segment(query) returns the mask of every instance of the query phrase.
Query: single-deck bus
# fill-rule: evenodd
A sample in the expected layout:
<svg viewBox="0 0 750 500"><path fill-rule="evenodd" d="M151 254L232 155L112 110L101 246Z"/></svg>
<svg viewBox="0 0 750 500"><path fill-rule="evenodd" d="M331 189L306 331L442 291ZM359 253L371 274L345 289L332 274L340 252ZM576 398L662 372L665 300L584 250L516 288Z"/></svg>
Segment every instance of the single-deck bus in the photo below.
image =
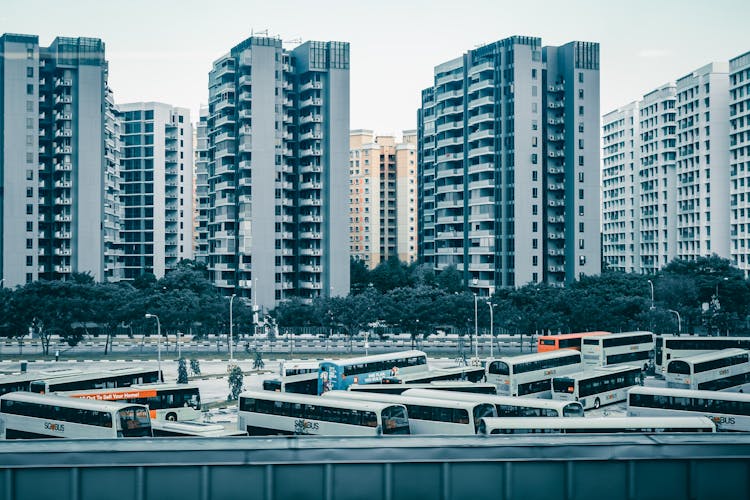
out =
<svg viewBox="0 0 750 500"><path fill-rule="evenodd" d="M318 374L320 361L287 361L280 363L280 373L282 377L287 377L311 373Z"/></svg>
<svg viewBox="0 0 750 500"><path fill-rule="evenodd" d="M380 383L385 377L427 371L427 358L424 352L412 350L354 358L320 362L320 368L318 374L318 393L321 394L330 390L346 390L349 385L354 384Z"/></svg>
<svg viewBox="0 0 750 500"><path fill-rule="evenodd" d="M287 376L280 379L270 379L264 380L262 385L263 389L278 392L283 392L303 394L317 395L318 385L318 375L316 371L315 373L305 373L291 376Z"/></svg>
<svg viewBox="0 0 750 500"><path fill-rule="evenodd" d="M247 436L247 432L234 429L228 429L221 424L192 421L175 422L173 421L152 421L152 428L154 437L224 437Z"/></svg>
<svg viewBox="0 0 750 500"><path fill-rule="evenodd" d="M584 418L527 418L523 419L505 418L484 418L480 424L480 433L490 435L513 434L561 433L565 434L590 433L652 433L715 432L716 428L710 419L703 417L664 417L660 418L636 417L588 417Z"/></svg>
<svg viewBox="0 0 750 500"><path fill-rule="evenodd" d="M65 391L72 391L94 389L128 387L135 384L152 384L162 382L163 378L158 370L154 369L132 368L119 368L101 372L92 372L62 377L41 379L31 382L29 391L44 394Z"/></svg>
<svg viewBox="0 0 750 500"><path fill-rule="evenodd" d="M355 384L350 386L347 390L358 392L376 392L388 394L400 394L409 389L429 389L453 392L465 392L470 393L493 394L497 394L497 389L494 384L484 383L478 383L459 381L435 381L435 382L415 384L371 384L361 385Z"/></svg>
<svg viewBox="0 0 750 500"><path fill-rule="evenodd" d="M351 391L330 391L324 394L324 398L363 401L377 401L383 403L398 404L406 406L411 434L441 434L464 435L476 434L479 421L484 416L496 416L496 412L492 404L484 402L421 398L399 395L376 393L363 393Z"/></svg>
<svg viewBox="0 0 750 500"><path fill-rule="evenodd" d="M30 386L31 382L41 379L49 379L63 377L81 373L81 371L76 369L66 369L56 370L48 370L36 372L30 372L17 374L5 375L0 376L0 396L10 392L25 391L30 391Z"/></svg>
<svg viewBox="0 0 750 500"><path fill-rule="evenodd" d="M179 384L164 384L136 385L123 388L86 390L82 391L58 392L56 394L69 397L84 398L103 401L118 401L149 406L151 420L183 421L196 420L201 416L201 405L199 388L193 385Z"/></svg>
<svg viewBox="0 0 750 500"><path fill-rule="evenodd" d="M611 332L601 331L594 331L592 332L588 332L552 335L544 335L538 337L537 346L537 352L543 352L552 351L560 349L574 349L580 351L582 338L589 336L607 335Z"/></svg>
<svg viewBox="0 0 750 500"><path fill-rule="evenodd" d="M718 351L705 353L668 361L665 377L668 387L698 390L724 390L744 392L750 382L750 353L742 349L724 349Z"/></svg>
<svg viewBox="0 0 750 500"><path fill-rule="evenodd" d="M736 348L750 350L750 337L718 337L696 336L676 336L664 335L656 338L655 361L657 371L663 372L667 364L670 360L730 348Z"/></svg>
<svg viewBox="0 0 750 500"><path fill-rule="evenodd" d="M577 372L583 369L581 352L566 349L543 353L539 353L494 359L488 359L486 366L486 382L495 384L499 395L510 396L550 397L551 393L551 377Z"/></svg>
<svg viewBox="0 0 750 500"><path fill-rule="evenodd" d="M581 350L584 364L590 367L600 367L622 364L642 366L644 371L647 370L652 358L655 345L654 336L651 332L641 331L623 333L589 337L583 338Z"/></svg>
<svg viewBox="0 0 750 500"><path fill-rule="evenodd" d="M482 394L460 393L420 389L409 389L403 393L404 396L421 397L490 403L494 405L498 417L584 417L584 410L580 402L557 401L535 398L513 397Z"/></svg>
<svg viewBox="0 0 750 500"><path fill-rule="evenodd" d="M624 366L613 366L600 368L560 377L556 377L552 380L553 398L564 401L579 401L585 409L593 408L597 409L602 405L607 405L626 400L628 388L638 385L642 382L642 372L640 367Z"/></svg>
<svg viewBox="0 0 750 500"><path fill-rule="evenodd" d="M91 439L95 438L150 437L152 433L148 409L144 406L113 402L94 401L25 392L13 392L0 397L0 439L71 438Z"/></svg>
<svg viewBox="0 0 750 500"><path fill-rule="evenodd" d="M424 383L428 383L436 381L461 381L478 382L484 380L485 374L485 369L480 366L458 366L460 367L437 368L417 372L401 374L383 378L382 383L386 384L391 383L405 384Z"/></svg>
<svg viewBox="0 0 750 500"><path fill-rule="evenodd" d="M366 401L345 401L317 396L267 391L247 391L240 394L239 400L238 429L247 431L250 436L269 435L320 435L343 436L368 436L400 434L409 434L409 423L405 406L396 404L388 404Z"/></svg>
<svg viewBox="0 0 750 500"><path fill-rule="evenodd" d="M651 416L655 417L701 415L708 417L716 424L719 431L739 431L746 432L750 431L750 394L720 391L698 391L694 390L650 387L634 387L629 391L628 398L627 412L629 416Z"/></svg>

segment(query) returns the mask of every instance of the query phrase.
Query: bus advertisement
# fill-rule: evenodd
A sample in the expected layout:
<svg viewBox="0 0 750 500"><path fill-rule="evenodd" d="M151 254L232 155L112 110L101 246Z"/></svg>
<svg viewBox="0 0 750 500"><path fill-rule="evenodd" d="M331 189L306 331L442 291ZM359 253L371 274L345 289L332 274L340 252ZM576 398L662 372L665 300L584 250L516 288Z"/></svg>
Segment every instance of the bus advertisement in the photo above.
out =
<svg viewBox="0 0 750 500"><path fill-rule="evenodd" d="M586 332L565 334L553 335L544 335L538 337L537 348L537 352L546 352L561 349L574 349L580 351L583 337L594 336L608 335L612 332L600 331L593 331L591 332Z"/></svg>

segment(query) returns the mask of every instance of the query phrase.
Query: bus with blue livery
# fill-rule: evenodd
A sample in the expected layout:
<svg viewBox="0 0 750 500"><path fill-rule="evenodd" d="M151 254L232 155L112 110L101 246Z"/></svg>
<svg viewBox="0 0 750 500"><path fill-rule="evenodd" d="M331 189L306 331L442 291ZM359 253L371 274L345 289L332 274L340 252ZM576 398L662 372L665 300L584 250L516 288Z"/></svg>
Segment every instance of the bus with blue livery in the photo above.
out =
<svg viewBox="0 0 750 500"><path fill-rule="evenodd" d="M404 374L416 373L428 370L426 354L421 351L412 350L346 359L321 361L318 373L318 394L322 394L331 390L346 390L351 384L367 384L380 383L385 377L394 377Z"/></svg>

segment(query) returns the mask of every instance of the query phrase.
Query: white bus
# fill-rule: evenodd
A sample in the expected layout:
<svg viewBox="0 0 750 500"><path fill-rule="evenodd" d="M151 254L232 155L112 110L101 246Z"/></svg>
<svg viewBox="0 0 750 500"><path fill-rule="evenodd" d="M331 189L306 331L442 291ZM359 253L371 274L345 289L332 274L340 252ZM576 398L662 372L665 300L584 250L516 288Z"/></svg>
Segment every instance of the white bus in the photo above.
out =
<svg viewBox="0 0 750 500"><path fill-rule="evenodd" d="M684 389L680 389L649 387L634 387L629 392L628 396L627 415L632 416L652 416L656 417L700 415L708 417L716 424L719 431L739 431L746 432L750 431L750 394L718 391L699 391Z"/></svg>
<svg viewBox="0 0 750 500"><path fill-rule="evenodd" d="M287 377L312 373L318 374L320 361L282 361L280 364L280 368L279 372L282 377Z"/></svg>
<svg viewBox="0 0 750 500"><path fill-rule="evenodd" d="M99 389L81 391L57 392L56 394L69 397L82 398L104 401L118 401L149 406L151 420L183 421L196 420L201 416L201 404L199 388L193 385L181 384L154 384L152 385L133 385L125 388Z"/></svg>
<svg viewBox="0 0 750 500"><path fill-rule="evenodd" d="M582 405L578 402L557 401L535 398L513 397L483 394L457 393L450 391L440 391L420 389L409 389L402 394L406 396L480 402L494 404L498 417L581 417L585 415Z"/></svg>
<svg viewBox="0 0 750 500"><path fill-rule="evenodd" d="M716 432L716 427L710 419L703 417L669 417L665 418L641 417L595 417L591 418L484 418L480 424L480 432L487 435L514 434L560 433L564 434L619 433L659 433L692 432Z"/></svg>
<svg viewBox="0 0 750 500"><path fill-rule="evenodd" d="M228 429L221 424L190 421L179 422L154 420L152 423L152 428L154 437L228 437L247 436L247 432L234 429Z"/></svg>
<svg viewBox="0 0 750 500"><path fill-rule="evenodd" d="M642 331L587 337L583 338L581 350L584 364L591 367L601 367L621 364L641 366L644 371L649 368L655 347L654 336L651 332Z"/></svg>
<svg viewBox="0 0 750 500"><path fill-rule="evenodd" d="M551 393L551 377L577 372L583 369L581 352L566 349L547 352L494 359L488 359L486 366L486 381L493 384L497 387L498 395L513 396L549 397Z"/></svg>
<svg viewBox="0 0 750 500"><path fill-rule="evenodd" d="M671 336L665 335L656 337L655 362L657 371L661 373L665 370L668 363L671 360L724 349L735 348L750 350L750 337L717 337L695 336Z"/></svg>
<svg viewBox="0 0 750 500"><path fill-rule="evenodd" d="M409 389L428 389L445 391L490 394L494 395L498 392L495 384L461 381L434 381L429 383L409 384L369 384L361 385L355 384L350 386L347 390L358 392L376 392L388 394L400 394Z"/></svg>
<svg viewBox="0 0 750 500"><path fill-rule="evenodd" d="M330 391L323 396L326 398L361 401L376 401L382 403L398 404L406 407L411 434L452 435L467 435L476 434L480 419L486 416L497 416L493 404L483 402L436 399L377 393L364 393L349 391Z"/></svg>
<svg viewBox="0 0 750 500"><path fill-rule="evenodd" d="M561 377L556 377L552 380L553 394L553 399L565 401L579 401L584 409L597 409L601 406L615 403L626 400L628 388L641 384L642 380L642 372L640 367L624 366L612 366L599 368Z"/></svg>
<svg viewBox="0 0 750 500"><path fill-rule="evenodd" d="M247 391L240 394L239 400L238 429L247 431L250 436L267 435L321 435L344 436L365 436L409 434L409 423L406 410L403 405L398 405L364 401L345 401L317 396L267 391Z"/></svg>
<svg viewBox="0 0 750 500"><path fill-rule="evenodd" d="M91 372L55 378L43 378L30 383L30 391L45 394L64 391L76 391L80 390L125 387L136 384L151 384L163 382L163 375L156 369L123 367L100 372Z"/></svg>
<svg viewBox="0 0 750 500"><path fill-rule="evenodd" d="M90 401L51 395L43 395L26 392L13 392L0 397L0 439L71 438L85 439L131 437L151 437L152 431L148 410L145 406L111 402Z"/></svg>
<svg viewBox="0 0 750 500"><path fill-rule="evenodd" d="M724 349L718 351L695 355L669 361L666 368L665 378L668 387L685 389L718 391L723 390L743 392L750 380L750 353L742 349Z"/></svg>
<svg viewBox="0 0 750 500"><path fill-rule="evenodd" d="M305 373L283 377L279 379L268 379L263 381L262 386L264 390L292 393L318 395L318 375L317 371L313 373Z"/></svg>

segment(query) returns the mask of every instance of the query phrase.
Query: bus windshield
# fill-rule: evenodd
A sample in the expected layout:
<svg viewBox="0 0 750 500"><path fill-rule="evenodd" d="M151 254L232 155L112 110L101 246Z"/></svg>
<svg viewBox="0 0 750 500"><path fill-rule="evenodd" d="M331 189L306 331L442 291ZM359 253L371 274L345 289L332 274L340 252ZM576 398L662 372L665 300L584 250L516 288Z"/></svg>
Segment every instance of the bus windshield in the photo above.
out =
<svg viewBox="0 0 750 500"><path fill-rule="evenodd" d="M382 418L383 434L410 434L409 423L405 408L398 406L392 406L382 410L381 416Z"/></svg>
<svg viewBox="0 0 750 500"><path fill-rule="evenodd" d="M485 403L476 405L473 410L475 432L478 432L480 423L482 418L487 417L496 417L495 405Z"/></svg>
<svg viewBox="0 0 750 500"><path fill-rule="evenodd" d="M554 378L552 382L554 392L569 393L571 394L574 393L575 387L575 383L573 379L567 378Z"/></svg>
<svg viewBox="0 0 750 500"><path fill-rule="evenodd" d="M671 361L668 366L668 373L683 374L690 374L690 366L687 362L683 361Z"/></svg>
<svg viewBox="0 0 750 500"><path fill-rule="evenodd" d="M152 435L150 420L149 415L146 409L142 407L128 407L118 411L121 431L117 433L125 437L144 437Z"/></svg>
<svg viewBox="0 0 750 500"><path fill-rule="evenodd" d="M584 417L584 411L582 405L578 403L573 403L566 405L563 409L563 417Z"/></svg>
<svg viewBox="0 0 750 500"><path fill-rule="evenodd" d="M489 374L506 375L510 375L509 365L504 362L499 361L495 361L490 364L489 369Z"/></svg>

